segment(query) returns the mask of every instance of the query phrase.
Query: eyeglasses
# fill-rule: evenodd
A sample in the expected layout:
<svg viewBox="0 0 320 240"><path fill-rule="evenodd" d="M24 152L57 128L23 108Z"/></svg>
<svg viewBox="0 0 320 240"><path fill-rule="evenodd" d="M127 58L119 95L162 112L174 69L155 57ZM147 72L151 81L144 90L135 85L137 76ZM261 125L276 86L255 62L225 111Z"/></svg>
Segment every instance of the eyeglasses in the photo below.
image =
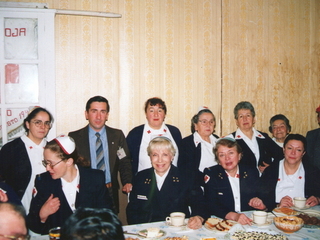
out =
<svg viewBox="0 0 320 240"><path fill-rule="evenodd" d="M3 235L0 234L0 237L2 237L13 240L29 240L30 238L30 236L28 235L15 236Z"/></svg>
<svg viewBox="0 0 320 240"><path fill-rule="evenodd" d="M36 127L40 127L44 126L46 128L50 128L52 127L52 123L49 121L42 122L41 120L36 120L31 122L34 124L35 124Z"/></svg>
<svg viewBox="0 0 320 240"><path fill-rule="evenodd" d="M199 120L199 121L202 125L206 125L209 124L210 125L214 125L215 122L213 120L207 121L209 120Z"/></svg>
<svg viewBox="0 0 320 240"><path fill-rule="evenodd" d="M63 159L58 162L54 164L52 164L52 163L45 160L42 161L43 166L46 168L48 164L52 170L54 167L55 166L61 162L65 160L66 159Z"/></svg>

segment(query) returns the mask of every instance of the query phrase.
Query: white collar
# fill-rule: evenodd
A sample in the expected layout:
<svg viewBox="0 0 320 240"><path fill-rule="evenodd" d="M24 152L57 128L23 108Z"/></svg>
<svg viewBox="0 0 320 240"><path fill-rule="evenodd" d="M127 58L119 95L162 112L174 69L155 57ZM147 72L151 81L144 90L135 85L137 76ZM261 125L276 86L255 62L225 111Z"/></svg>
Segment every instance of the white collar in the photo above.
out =
<svg viewBox="0 0 320 240"><path fill-rule="evenodd" d="M248 137L238 128L237 130L234 138L237 139L243 139ZM253 137L259 138L261 139L265 139L265 137L259 132L254 128L252 128L253 132Z"/></svg>

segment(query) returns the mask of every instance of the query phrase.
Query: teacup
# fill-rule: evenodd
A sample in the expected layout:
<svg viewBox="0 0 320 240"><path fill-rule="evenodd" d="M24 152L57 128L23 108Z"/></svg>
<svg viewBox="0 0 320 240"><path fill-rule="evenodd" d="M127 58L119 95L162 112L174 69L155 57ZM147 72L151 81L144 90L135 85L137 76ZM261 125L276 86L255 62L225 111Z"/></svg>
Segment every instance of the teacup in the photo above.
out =
<svg viewBox="0 0 320 240"><path fill-rule="evenodd" d="M267 212L261 211L254 211L253 214L253 222L259 225L261 224L265 224L267 221Z"/></svg>
<svg viewBox="0 0 320 240"><path fill-rule="evenodd" d="M301 209L305 207L306 205L306 198L302 197L294 197L293 202L294 202L294 206Z"/></svg>
<svg viewBox="0 0 320 240"><path fill-rule="evenodd" d="M176 226L181 226L185 224L185 214L182 212L174 212L170 214L170 217L166 217L166 221L169 225Z"/></svg>
<svg viewBox="0 0 320 240"><path fill-rule="evenodd" d="M49 230L49 239L52 240L59 240L60 238L60 227L55 227L57 228L53 228Z"/></svg>

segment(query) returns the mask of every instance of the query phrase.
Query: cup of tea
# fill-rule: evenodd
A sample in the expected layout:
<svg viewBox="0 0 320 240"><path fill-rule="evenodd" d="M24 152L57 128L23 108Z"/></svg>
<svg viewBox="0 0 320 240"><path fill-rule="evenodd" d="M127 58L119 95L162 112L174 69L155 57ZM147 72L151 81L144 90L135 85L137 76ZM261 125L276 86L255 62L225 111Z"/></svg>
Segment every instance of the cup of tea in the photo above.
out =
<svg viewBox="0 0 320 240"><path fill-rule="evenodd" d="M253 222L259 225L261 224L265 224L267 221L267 212L261 211L254 211L253 214Z"/></svg>
<svg viewBox="0 0 320 240"><path fill-rule="evenodd" d="M52 240L60 240L60 227L55 227L57 228L53 228L49 230L49 239Z"/></svg>
<svg viewBox="0 0 320 240"><path fill-rule="evenodd" d="M178 227L179 226L183 226L185 223L185 214L182 212L174 212L170 214L170 217L166 217L166 221L169 225Z"/></svg>
<svg viewBox="0 0 320 240"><path fill-rule="evenodd" d="M304 197L294 197L293 202L294 202L294 206L301 209L305 207L306 205L306 198Z"/></svg>

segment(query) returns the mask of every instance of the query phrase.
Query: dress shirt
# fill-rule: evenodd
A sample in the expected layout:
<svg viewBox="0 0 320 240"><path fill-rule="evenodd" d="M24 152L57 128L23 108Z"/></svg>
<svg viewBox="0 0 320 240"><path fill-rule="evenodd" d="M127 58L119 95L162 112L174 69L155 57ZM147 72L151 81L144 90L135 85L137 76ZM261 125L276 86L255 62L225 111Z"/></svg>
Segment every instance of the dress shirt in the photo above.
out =
<svg viewBox="0 0 320 240"><path fill-rule="evenodd" d="M198 132L194 132L194 141L196 148L201 142L201 157L200 161L199 168L198 168L200 172L203 172L205 168L217 165L217 163L215 160L215 156L213 152L213 148L215 147L215 144L217 140L213 135L209 135L210 143L202 139Z"/></svg>
<svg viewBox="0 0 320 240"><path fill-rule="evenodd" d="M283 143L277 142L276 138L273 137L272 139L279 147L283 148L284 143L282 142Z"/></svg>
<svg viewBox="0 0 320 240"><path fill-rule="evenodd" d="M42 139L42 140L39 145L33 142L30 138L25 135L21 135L21 139L24 143L30 160L31 168L31 177L25 192L23 196L21 201L26 211L26 214L28 214L32 197L33 188L36 175L37 175L46 171L46 168L42 165L44 147L47 143L46 139Z"/></svg>
<svg viewBox="0 0 320 240"><path fill-rule="evenodd" d="M166 173L162 176L158 175L156 172L156 170L154 170L156 178L157 186L159 191L160 191L165 180L169 172L171 167L170 166Z"/></svg>
<svg viewBox="0 0 320 240"><path fill-rule="evenodd" d="M305 182L305 172L302 164L301 162L299 167L295 173L291 175L287 175L284 168L284 160L281 160L279 164L279 176L276 187L276 202L278 203L280 202L282 198L288 195L289 196L293 199L295 197L304 197L305 189L304 190Z"/></svg>
<svg viewBox="0 0 320 240"><path fill-rule="evenodd" d="M227 176L231 186L232 192L234 199L234 206L235 212L241 212L241 200L240 191L239 174L239 167L237 167L237 172L235 176L236 177L233 177L226 172Z"/></svg>
<svg viewBox="0 0 320 240"><path fill-rule="evenodd" d="M80 178L79 171L77 165L75 165L76 170L77 169L76 173L76 177L70 182L68 182L62 178L61 177L62 189L63 191L68 203L70 207L73 212L76 210L75 205L76 200L76 196L79 191L79 187Z"/></svg>
<svg viewBox="0 0 320 240"><path fill-rule="evenodd" d="M105 167L105 173L106 183L110 183L111 181L110 168L109 161L109 157L108 140L106 130L104 126L99 132L101 141L102 143L104 153ZM98 132L94 131L89 125L89 136L90 150L91 162L91 166L93 169L97 169L96 152L96 143L97 137L95 134Z"/></svg>

